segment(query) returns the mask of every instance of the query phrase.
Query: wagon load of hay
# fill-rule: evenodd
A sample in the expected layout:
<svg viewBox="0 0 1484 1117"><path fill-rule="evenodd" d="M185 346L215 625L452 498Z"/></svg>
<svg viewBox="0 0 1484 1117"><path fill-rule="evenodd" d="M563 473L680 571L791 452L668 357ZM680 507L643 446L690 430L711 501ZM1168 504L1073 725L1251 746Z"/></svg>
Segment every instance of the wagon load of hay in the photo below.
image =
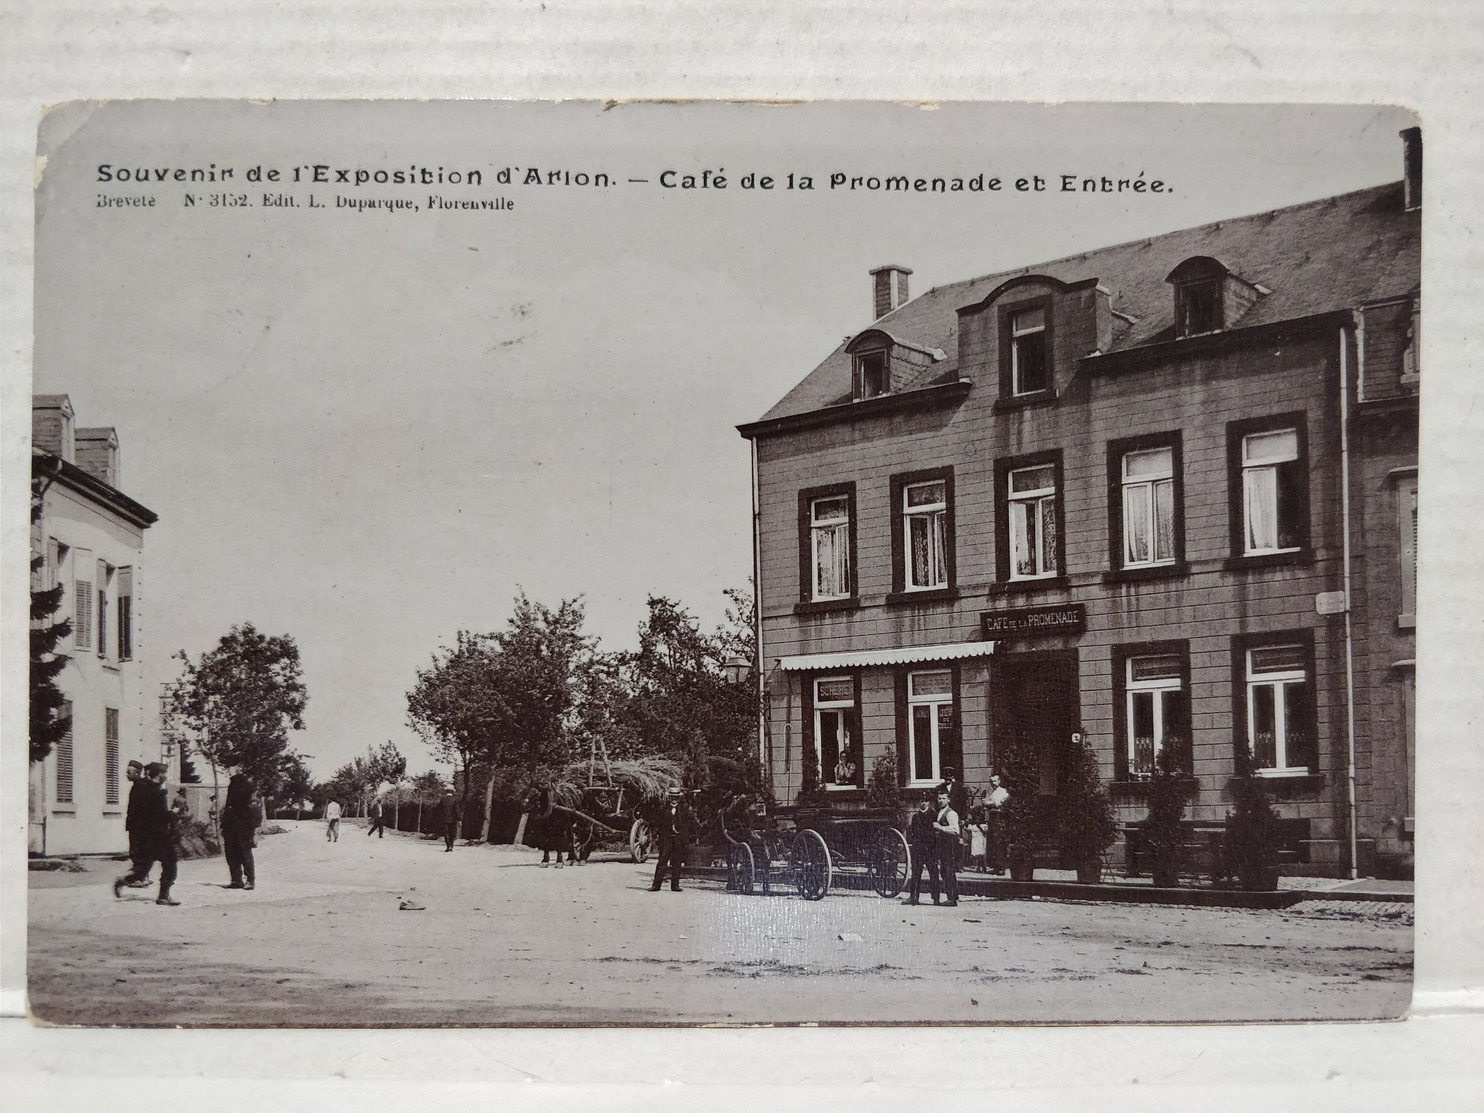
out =
<svg viewBox="0 0 1484 1117"><path fill-rule="evenodd" d="M643 816L647 807L663 800L669 788L680 784L682 768L679 762L660 757L647 757L629 760L605 760L597 765L584 760L567 765L547 784L532 785L525 798L527 843L542 849L549 838L544 836L554 823L570 825L579 855L605 837L626 841L634 861L643 862L654 845L650 829Z"/></svg>

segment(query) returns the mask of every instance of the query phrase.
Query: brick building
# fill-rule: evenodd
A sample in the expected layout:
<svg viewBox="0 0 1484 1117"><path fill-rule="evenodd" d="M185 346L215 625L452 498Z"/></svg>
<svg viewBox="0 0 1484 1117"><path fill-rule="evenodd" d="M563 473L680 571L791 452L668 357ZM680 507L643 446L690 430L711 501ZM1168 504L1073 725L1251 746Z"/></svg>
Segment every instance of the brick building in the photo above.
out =
<svg viewBox="0 0 1484 1117"><path fill-rule="evenodd" d="M848 810L883 755L903 786L932 786L949 766L982 787L1011 742L1036 750L1038 786L1011 792L1055 797L1071 731L1086 726L1122 822L1141 820L1155 751L1170 743L1199 785L1188 816L1219 823L1229 805L1235 741L1248 741L1279 802L1288 857L1319 873L1409 869L1413 799L1413 702L1421 135L1407 130L1403 181L943 286L909 300L906 266L872 271L873 323L844 342L761 419L738 428L754 444L760 640L766 695L761 751L779 801L795 800L809 759L832 802Z"/></svg>
<svg viewBox="0 0 1484 1117"><path fill-rule="evenodd" d="M30 765L30 852L37 854L106 853L127 850L123 814L129 788L123 770L129 759L155 760L159 747L152 699L145 694L139 636L143 535L157 515L120 491L118 438L113 428L77 428L67 395L33 396L32 471L44 487L42 518L32 526L32 554L46 557L34 580L39 587L66 586L58 616L72 620L72 634L57 650L70 658L56 682L68 700L73 728L44 761Z"/></svg>

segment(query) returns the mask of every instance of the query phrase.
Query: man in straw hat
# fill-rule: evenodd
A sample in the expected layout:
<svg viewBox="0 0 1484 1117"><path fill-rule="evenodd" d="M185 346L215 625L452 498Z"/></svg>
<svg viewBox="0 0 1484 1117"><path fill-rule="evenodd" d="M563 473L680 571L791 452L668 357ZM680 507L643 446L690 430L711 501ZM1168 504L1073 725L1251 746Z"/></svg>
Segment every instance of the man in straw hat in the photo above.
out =
<svg viewBox="0 0 1484 1117"><path fill-rule="evenodd" d="M658 856L655 873L649 891L660 891L667 868L671 878L671 891L681 891L680 870L682 858L692 830L690 810L682 800L682 788L672 787L668 790L666 802L656 814L653 827L658 845Z"/></svg>

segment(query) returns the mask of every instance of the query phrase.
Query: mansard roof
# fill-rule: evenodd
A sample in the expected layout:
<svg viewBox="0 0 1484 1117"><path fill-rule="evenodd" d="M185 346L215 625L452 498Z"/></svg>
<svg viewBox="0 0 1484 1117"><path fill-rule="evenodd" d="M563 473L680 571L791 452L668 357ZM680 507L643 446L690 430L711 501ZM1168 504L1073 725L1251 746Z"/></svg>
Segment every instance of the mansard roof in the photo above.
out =
<svg viewBox="0 0 1484 1117"><path fill-rule="evenodd" d="M958 309L981 302L1001 286L1021 276L1040 275L1068 284L1095 281L1109 292L1115 319L1112 353L1174 338L1174 301L1167 277L1182 262L1197 256L1214 257L1232 272L1268 291L1243 316L1236 327L1267 325L1413 293L1420 285L1420 211L1404 211L1401 181L1297 205L1203 225L934 288L873 323L869 328L886 332L922 350L943 350L949 359L926 370L904 390L953 379L956 373ZM847 339L757 422L802 415L850 402L852 371Z"/></svg>

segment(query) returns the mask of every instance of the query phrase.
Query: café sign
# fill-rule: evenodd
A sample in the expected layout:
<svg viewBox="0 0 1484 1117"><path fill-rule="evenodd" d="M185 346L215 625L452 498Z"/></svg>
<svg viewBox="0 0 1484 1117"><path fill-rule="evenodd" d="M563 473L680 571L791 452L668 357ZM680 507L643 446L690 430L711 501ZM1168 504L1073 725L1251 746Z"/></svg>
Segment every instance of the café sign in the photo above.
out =
<svg viewBox="0 0 1484 1117"><path fill-rule="evenodd" d="M1086 627L1085 605L1079 603L993 611L982 613L983 635L984 640L999 640L1062 633L1082 633Z"/></svg>

